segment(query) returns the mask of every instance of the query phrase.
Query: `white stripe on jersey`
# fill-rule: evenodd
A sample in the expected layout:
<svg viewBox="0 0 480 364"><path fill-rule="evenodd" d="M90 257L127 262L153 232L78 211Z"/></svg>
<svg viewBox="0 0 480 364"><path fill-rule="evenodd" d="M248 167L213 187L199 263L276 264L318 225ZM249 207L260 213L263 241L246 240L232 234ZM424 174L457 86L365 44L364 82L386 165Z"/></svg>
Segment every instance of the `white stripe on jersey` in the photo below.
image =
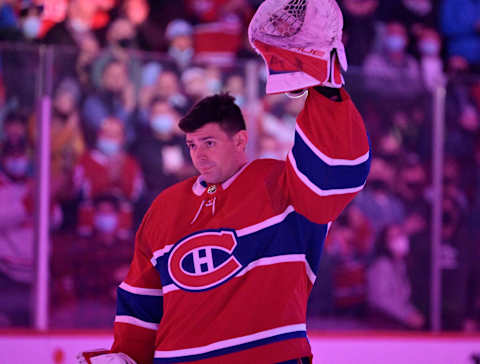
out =
<svg viewBox="0 0 480 364"><path fill-rule="evenodd" d="M162 289L157 289L141 288L132 286L124 282L123 282L118 286L122 289L126 291L134 294L152 296L163 296L163 294Z"/></svg>
<svg viewBox="0 0 480 364"><path fill-rule="evenodd" d="M238 274L234 277L238 277L243 275L255 268L262 266L272 265L280 263L295 262L301 262L305 263L307 275L312 284L316 281L316 276L313 272L308 262L307 262L305 254L291 254L289 255L285 255L272 257L262 258L252 262L248 265Z"/></svg>
<svg viewBox="0 0 480 364"><path fill-rule="evenodd" d="M308 147L324 162L330 166L355 166L361 164L365 162L369 159L370 153L369 151L365 154L357 158L352 160L342 159L338 159L329 157L316 148L312 142L308 138L304 133L298 124L296 126L296 131Z"/></svg>
<svg viewBox="0 0 480 364"><path fill-rule="evenodd" d="M290 162L298 178L311 190L318 195L323 197L327 196L347 194L354 193L358 192L363 189L365 183L358 187L341 189L334 189L322 190L312 182L303 173L299 171L294 156L291 150L288 155L288 159Z"/></svg>
<svg viewBox="0 0 480 364"><path fill-rule="evenodd" d="M307 260L305 254L291 254L289 255L283 255L272 257L262 258L252 262L249 264L237 274L233 278L239 277L258 267L272 265L281 263L296 262L303 262L305 265L306 273L309 280L314 284L316 277ZM175 284L171 284L163 287L163 294L165 295L171 292L176 291L180 289Z"/></svg>
<svg viewBox="0 0 480 364"><path fill-rule="evenodd" d="M282 213L278 215L274 216L254 225L244 228L235 231L238 237L239 237L251 234L256 232L279 223L283 221L290 213L294 211L293 206L288 206L286 210Z"/></svg>
<svg viewBox="0 0 480 364"><path fill-rule="evenodd" d="M169 252L172 248L174 244L170 244L172 245L168 245L163 248L158 250L153 253L153 257L151 258L151 262L153 266L156 266L157 261L156 263L157 258L158 258Z"/></svg>
<svg viewBox="0 0 480 364"><path fill-rule="evenodd" d="M155 358L170 358L194 355L203 354L212 351L222 349L247 343L283 334L301 331L306 331L306 324L294 324L263 331L253 334L215 342L211 344L199 347L179 350L155 351Z"/></svg>
<svg viewBox="0 0 480 364"><path fill-rule="evenodd" d="M148 329L155 330L156 332L157 328L158 330L159 324L152 323L140 320L134 317L130 316L122 315L118 315L120 316L116 316L114 322L125 323L127 323L136 326L142 327Z"/></svg>

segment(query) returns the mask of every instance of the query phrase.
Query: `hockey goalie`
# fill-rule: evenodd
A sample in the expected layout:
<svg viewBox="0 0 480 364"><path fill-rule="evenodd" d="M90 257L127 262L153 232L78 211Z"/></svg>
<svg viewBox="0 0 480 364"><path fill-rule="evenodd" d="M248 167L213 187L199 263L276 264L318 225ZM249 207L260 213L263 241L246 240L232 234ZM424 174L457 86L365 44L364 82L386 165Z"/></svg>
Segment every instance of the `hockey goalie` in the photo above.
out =
<svg viewBox="0 0 480 364"><path fill-rule="evenodd" d="M110 350L80 353L79 363L99 364L222 363L236 364L311 363L313 354L307 337L306 324L307 301L316 278L324 240L331 224L366 183L371 157L368 140L363 121L345 89L341 71L348 69L345 51L341 41L343 21L339 7L334 0L266 0L259 8L249 25L249 40L264 60L268 74L266 93L307 94L305 106L296 119L295 144L284 161L269 159L248 160L246 152L248 136L243 115L229 94L212 95L198 102L179 122L198 175L170 187L159 194L145 215L137 232L133 259L127 276L118 288L117 309L114 325L114 343Z"/></svg>

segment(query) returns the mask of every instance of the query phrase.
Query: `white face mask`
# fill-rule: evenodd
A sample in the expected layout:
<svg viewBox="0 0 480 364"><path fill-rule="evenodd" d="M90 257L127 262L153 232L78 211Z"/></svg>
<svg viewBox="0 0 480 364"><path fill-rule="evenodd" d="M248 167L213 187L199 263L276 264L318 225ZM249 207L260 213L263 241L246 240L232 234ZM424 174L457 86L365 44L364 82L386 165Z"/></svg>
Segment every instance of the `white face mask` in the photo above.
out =
<svg viewBox="0 0 480 364"><path fill-rule="evenodd" d="M116 215L111 213L98 213L95 217L94 222L96 229L101 232L106 233L111 233L115 231L117 227L118 223L118 220Z"/></svg>
<svg viewBox="0 0 480 364"><path fill-rule="evenodd" d="M152 120L151 123L152 128L157 132L162 134L166 134L171 132L173 128L175 123L174 119L171 115L167 114L156 115Z"/></svg>
<svg viewBox="0 0 480 364"><path fill-rule="evenodd" d="M40 32L41 26L41 19L35 16L28 16L24 21L22 25L22 29L24 34L26 38L31 39L37 38Z"/></svg>
<svg viewBox="0 0 480 364"><path fill-rule="evenodd" d="M97 142L97 148L104 154L108 156L111 156L116 154L120 152L121 150L121 143L115 140L114 140L107 138L99 138Z"/></svg>
<svg viewBox="0 0 480 364"><path fill-rule="evenodd" d="M78 19L71 19L70 21L70 25L73 30L80 33L83 33L89 30L90 28L88 24Z"/></svg>
<svg viewBox="0 0 480 364"><path fill-rule="evenodd" d="M4 163L4 167L7 173L8 173L12 176L18 178L24 177L27 173L29 166L29 161L27 157L11 157L6 159Z"/></svg>
<svg viewBox="0 0 480 364"><path fill-rule="evenodd" d="M434 40L429 40L428 39L420 41L419 45L419 49L422 54L423 55L433 57L438 55L440 51L440 47L439 43Z"/></svg>
<svg viewBox="0 0 480 364"><path fill-rule="evenodd" d="M183 67L186 67L191 61L194 55L194 51L193 48L188 48L184 50L180 50L172 46L172 47L169 48L168 52L171 57L175 59L175 61Z"/></svg>
<svg viewBox="0 0 480 364"><path fill-rule="evenodd" d="M390 249L394 256L403 257L405 257L409 252L409 244L410 246L409 240L407 236L402 235L394 238L388 242L389 249Z"/></svg>

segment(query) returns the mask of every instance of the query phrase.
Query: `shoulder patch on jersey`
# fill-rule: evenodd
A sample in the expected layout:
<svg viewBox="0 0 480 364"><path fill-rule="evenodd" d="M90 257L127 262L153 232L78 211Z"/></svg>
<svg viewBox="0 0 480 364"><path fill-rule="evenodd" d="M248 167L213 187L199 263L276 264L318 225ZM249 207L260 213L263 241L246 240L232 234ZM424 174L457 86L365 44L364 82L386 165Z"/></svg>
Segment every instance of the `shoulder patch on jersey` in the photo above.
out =
<svg viewBox="0 0 480 364"><path fill-rule="evenodd" d="M222 230L213 230L203 231L189 236L176 243L170 254L168 261L168 271L173 281L179 288L190 291L204 291L215 287L225 282L243 268L240 262L232 255L238 243L235 231L224 229Z"/></svg>

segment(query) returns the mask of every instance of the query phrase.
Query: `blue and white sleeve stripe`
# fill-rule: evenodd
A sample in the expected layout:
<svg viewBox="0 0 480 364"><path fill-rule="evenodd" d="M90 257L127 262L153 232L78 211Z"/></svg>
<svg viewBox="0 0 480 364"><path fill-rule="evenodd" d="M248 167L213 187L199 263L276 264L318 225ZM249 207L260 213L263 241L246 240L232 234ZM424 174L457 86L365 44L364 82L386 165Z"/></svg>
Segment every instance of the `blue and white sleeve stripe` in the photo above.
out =
<svg viewBox="0 0 480 364"><path fill-rule="evenodd" d="M163 294L161 289L150 289L134 287L124 282L117 288L117 311L115 319L115 322L119 322L128 323L136 326L143 327L148 329L157 330L163 314Z"/></svg>
<svg viewBox="0 0 480 364"><path fill-rule="evenodd" d="M298 177L308 186L320 195L324 196L357 192L362 189L366 181L368 174L370 165L371 157L370 151L356 159L350 160L330 158L317 149L302 132L298 125L295 135L295 144L289 156L290 161Z"/></svg>

